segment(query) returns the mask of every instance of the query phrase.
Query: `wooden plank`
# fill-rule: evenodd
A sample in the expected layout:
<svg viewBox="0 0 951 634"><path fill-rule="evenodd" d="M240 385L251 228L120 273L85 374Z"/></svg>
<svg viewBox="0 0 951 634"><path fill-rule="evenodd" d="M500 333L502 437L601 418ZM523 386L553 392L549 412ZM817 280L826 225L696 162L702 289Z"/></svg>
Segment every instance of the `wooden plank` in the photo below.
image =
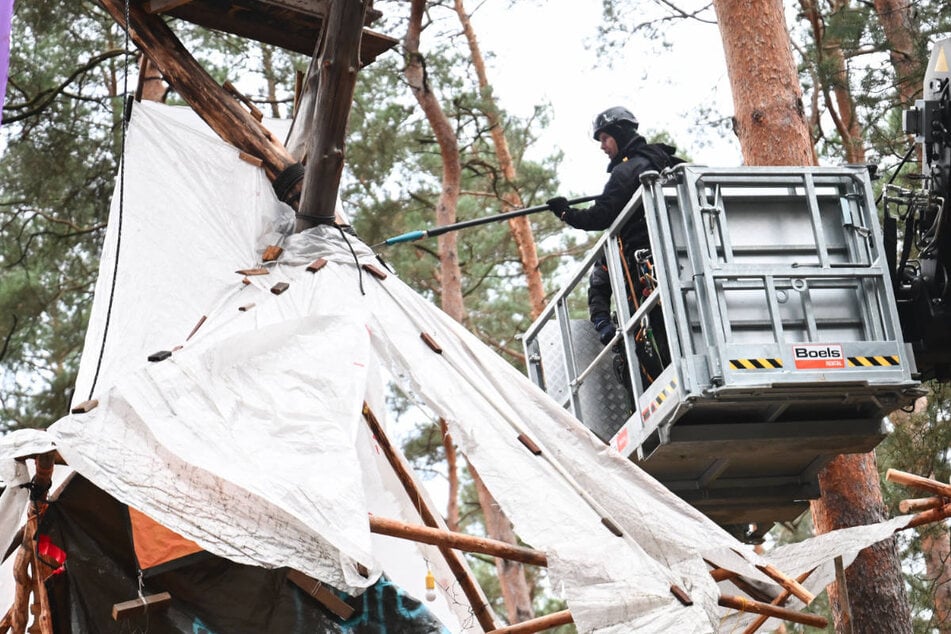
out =
<svg viewBox="0 0 951 634"><path fill-rule="evenodd" d="M87 413L93 409L98 406L98 400L94 399L90 399L79 404L70 410L72 414L78 414Z"/></svg>
<svg viewBox="0 0 951 634"><path fill-rule="evenodd" d="M207 28L222 31L279 47L309 56L314 54L318 35L321 31L326 10L323 6L318 6L311 10L285 2L254 0L240 0L241 10L234 10L237 3L206 0L194 0L169 10L167 14ZM363 29L360 49L360 64L365 66L396 45L399 40L369 29ZM380 12L368 12L368 17L378 17ZM369 18L364 25L370 25ZM319 5L327 5L321 0Z"/></svg>
<svg viewBox="0 0 951 634"><path fill-rule="evenodd" d="M230 95L225 91L193 57L160 16L147 13L139 3L126 4L123 0L102 0L102 5L122 28L127 28L133 41L152 61L166 80L192 107L207 124L224 140L246 153L261 158L265 172L272 182L283 172L298 163L287 150L278 142ZM300 192L300 182L285 198L293 208ZM127 11L129 24L125 24Z"/></svg>
<svg viewBox="0 0 951 634"><path fill-rule="evenodd" d="M146 11L151 14L171 11L192 1L193 0L148 0L144 5Z"/></svg>
<svg viewBox="0 0 951 634"><path fill-rule="evenodd" d="M171 601L171 595L167 592L163 592L155 595L150 595L124 602L115 604L112 609L112 617L115 621L132 616L143 614L148 610L167 606Z"/></svg>
<svg viewBox="0 0 951 634"><path fill-rule="evenodd" d="M317 601L334 614L343 620L349 619L355 611L353 607L341 599L331 590L325 586L318 580L308 576L299 571L291 569L287 575L287 579Z"/></svg>

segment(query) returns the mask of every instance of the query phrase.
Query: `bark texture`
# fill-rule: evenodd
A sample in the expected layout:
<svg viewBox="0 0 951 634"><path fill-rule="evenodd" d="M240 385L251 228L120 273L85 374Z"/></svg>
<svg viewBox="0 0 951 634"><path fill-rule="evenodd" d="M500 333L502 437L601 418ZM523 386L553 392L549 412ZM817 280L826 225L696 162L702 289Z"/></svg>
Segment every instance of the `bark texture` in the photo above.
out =
<svg viewBox="0 0 951 634"><path fill-rule="evenodd" d="M834 583L828 587L836 632L875 632L879 634L912 634L910 608L902 579L899 559L894 537L865 549L845 571L848 601L841 601L838 584ZM874 453L840 455L820 472L819 480L822 497L811 504L813 518L817 533L825 533L839 528L875 523L886 519L887 515L881 492Z"/></svg>
<svg viewBox="0 0 951 634"><path fill-rule="evenodd" d="M192 56L159 16L148 14L139 3L129 5L129 25L125 19L125 4L120 0L102 0L101 4L121 27L129 27L131 39L150 59L165 79L192 107L201 118L223 139L243 151L262 160L267 177L273 181L279 174L296 163L280 142L216 82Z"/></svg>
<svg viewBox="0 0 951 634"><path fill-rule="evenodd" d="M721 33L735 107L734 130L739 139L745 164L759 166L814 165L816 160L802 101L802 93L785 24L781 0L713 0Z"/></svg>

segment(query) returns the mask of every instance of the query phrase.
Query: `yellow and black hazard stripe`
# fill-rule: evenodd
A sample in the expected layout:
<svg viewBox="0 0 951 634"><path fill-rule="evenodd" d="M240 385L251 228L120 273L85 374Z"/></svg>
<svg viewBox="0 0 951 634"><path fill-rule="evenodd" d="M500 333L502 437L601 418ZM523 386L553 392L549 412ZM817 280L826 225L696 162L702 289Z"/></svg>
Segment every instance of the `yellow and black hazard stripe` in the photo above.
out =
<svg viewBox="0 0 951 634"><path fill-rule="evenodd" d="M641 413L642 420L647 420L669 397L673 395L677 387L677 379L672 379L669 384L659 391L657 395L653 398L649 404L642 408Z"/></svg>
<svg viewBox="0 0 951 634"><path fill-rule="evenodd" d="M887 356L874 356L852 357L848 357L848 367L871 367L900 366L900 359L898 355L889 355Z"/></svg>
<svg viewBox="0 0 951 634"><path fill-rule="evenodd" d="M752 358L748 359L731 359L729 363L730 370L748 370L771 369L781 369L783 366L781 359L773 358Z"/></svg>

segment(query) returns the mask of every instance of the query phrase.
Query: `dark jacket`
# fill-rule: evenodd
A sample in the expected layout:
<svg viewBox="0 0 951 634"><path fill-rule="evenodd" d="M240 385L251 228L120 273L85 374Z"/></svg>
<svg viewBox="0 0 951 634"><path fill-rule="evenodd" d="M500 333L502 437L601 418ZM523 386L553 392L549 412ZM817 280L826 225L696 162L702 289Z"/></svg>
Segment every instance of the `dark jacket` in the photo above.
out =
<svg viewBox="0 0 951 634"><path fill-rule="evenodd" d="M608 165L609 179L602 193L588 209L570 209L562 216L565 222L575 228L586 230L605 230L611 226L640 186L640 175L647 171L656 171L685 162L674 155L675 148L665 144L649 144L641 135L636 135ZM595 323L608 318L611 312L611 288L606 263L599 259L594 265L590 279L588 293L589 314ZM637 278L634 254L637 250L649 248L650 244L644 211L642 206L621 229L620 238L623 244L623 254L633 277ZM629 297L632 292L639 292L641 289L628 289Z"/></svg>
<svg viewBox="0 0 951 634"><path fill-rule="evenodd" d="M584 230L604 230L610 227L640 186L640 175L647 171L658 171L684 161L674 156L675 148L664 144L649 144L641 135L636 135L610 163L608 169L610 176L602 192L591 206L585 209L569 209L564 215L563 220L572 227ZM632 254L635 249L649 248L647 228L642 208L627 222L620 235L626 251Z"/></svg>

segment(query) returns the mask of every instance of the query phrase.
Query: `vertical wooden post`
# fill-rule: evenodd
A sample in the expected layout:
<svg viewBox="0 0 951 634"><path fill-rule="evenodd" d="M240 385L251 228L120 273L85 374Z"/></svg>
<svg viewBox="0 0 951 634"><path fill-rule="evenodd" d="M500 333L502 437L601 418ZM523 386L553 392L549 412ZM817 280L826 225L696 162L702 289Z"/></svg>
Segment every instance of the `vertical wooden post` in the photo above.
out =
<svg viewBox="0 0 951 634"><path fill-rule="evenodd" d="M357 72L360 67L360 44L365 16L369 0L332 0L314 53L319 77L317 88L313 137L308 145L308 156L296 229L300 231L324 223L333 222L341 175L343 170L346 127L352 104Z"/></svg>

